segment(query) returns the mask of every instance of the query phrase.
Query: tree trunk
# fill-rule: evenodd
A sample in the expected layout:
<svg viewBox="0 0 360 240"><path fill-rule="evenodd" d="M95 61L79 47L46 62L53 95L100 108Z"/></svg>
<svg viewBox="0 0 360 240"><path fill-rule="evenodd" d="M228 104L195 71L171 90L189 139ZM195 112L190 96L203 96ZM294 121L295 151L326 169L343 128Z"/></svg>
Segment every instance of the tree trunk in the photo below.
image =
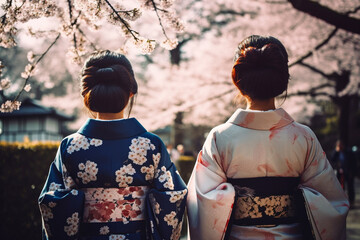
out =
<svg viewBox="0 0 360 240"><path fill-rule="evenodd" d="M351 95L341 95L340 92L344 90L346 88L350 81L350 71L344 70L339 74L334 75L336 95L337 96L333 98L334 103L337 105L338 109L338 129L339 133L338 134L339 138L344 144L347 147L349 143L349 132L351 131L349 123L350 115Z"/></svg>
<svg viewBox="0 0 360 240"><path fill-rule="evenodd" d="M174 129L174 147L175 147L180 144L184 144L184 127L183 122L184 112L177 112L176 115L174 122L173 131Z"/></svg>
<svg viewBox="0 0 360 240"><path fill-rule="evenodd" d="M338 120L339 118L338 125L339 135L339 139L343 142L345 146L348 146L349 142L349 133L350 129L349 126L350 106L350 96L344 96L340 98L339 98L336 104L337 104L338 108L339 115Z"/></svg>

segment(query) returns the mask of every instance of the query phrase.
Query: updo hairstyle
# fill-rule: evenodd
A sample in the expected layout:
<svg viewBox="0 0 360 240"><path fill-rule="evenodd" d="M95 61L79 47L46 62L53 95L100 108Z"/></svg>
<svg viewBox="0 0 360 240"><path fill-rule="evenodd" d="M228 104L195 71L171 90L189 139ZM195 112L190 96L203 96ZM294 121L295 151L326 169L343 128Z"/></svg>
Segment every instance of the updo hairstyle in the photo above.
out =
<svg viewBox="0 0 360 240"><path fill-rule="evenodd" d="M127 105L131 94L136 94L138 88L130 62L124 55L106 50L103 51L95 52L87 59L82 70L81 79L81 93L84 99L84 103L87 108L93 112L108 113L117 113L122 111ZM129 107L129 115L131 111L133 103L133 97L131 100Z"/></svg>
<svg viewBox="0 0 360 240"><path fill-rule="evenodd" d="M288 56L285 48L279 40L271 36L265 37L256 35L252 35L241 42L238 47L235 57L235 63L232 70L232 78L233 82L240 91L242 95L248 96L252 99L256 99L263 100L273 98L284 92L287 88L289 79L288 62Z"/></svg>

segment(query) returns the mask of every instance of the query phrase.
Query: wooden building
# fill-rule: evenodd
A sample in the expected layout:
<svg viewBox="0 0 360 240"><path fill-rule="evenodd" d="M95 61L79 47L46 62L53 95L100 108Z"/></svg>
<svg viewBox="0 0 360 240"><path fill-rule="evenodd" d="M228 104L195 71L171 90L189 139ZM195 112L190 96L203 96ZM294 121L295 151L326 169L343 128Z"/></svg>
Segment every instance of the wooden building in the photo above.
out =
<svg viewBox="0 0 360 240"><path fill-rule="evenodd" d="M27 99L22 102L20 109L11 113L0 113L0 141L13 142L22 142L27 140L34 141L60 141L67 133L64 125L65 121L73 120L73 118L60 112L53 108L44 106L38 101L30 99Z"/></svg>

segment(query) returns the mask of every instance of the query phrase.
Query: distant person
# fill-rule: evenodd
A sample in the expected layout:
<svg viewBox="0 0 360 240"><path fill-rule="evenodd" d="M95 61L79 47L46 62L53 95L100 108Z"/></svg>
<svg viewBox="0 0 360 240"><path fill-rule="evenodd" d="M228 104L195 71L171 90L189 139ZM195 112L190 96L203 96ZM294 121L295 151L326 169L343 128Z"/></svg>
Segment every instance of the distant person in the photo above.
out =
<svg viewBox="0 0 360 240"><path fill-rule="evenodd" d="M172 144L168 144L167 148L169 155L170 153L171 160L175 163L179 160L180 156L180 154L177 150L177 149L174 148Z"/></svg>
<svg viewBox="0 0 360 240"><path fill-rule="evenodd" d="M185 151L185 149L183 145L182 144L178 144L177 147L177 151L178 151L180 155L184 155Z"/></svg>
<svg viewBox="0 0 360 240"><path fill-rule="evenodd" d="M124 113L126 106L131 111L134 96L137 92L137 85L131 65L127 58L123 55L108 51L102 51L92 54L85 64L81 76L81 93L84 99L84 104L94 115L95 119L88 119L78 131L62 140L54 161L51 165L47 180L39 198L39 202L43 225L43 239L57 239L61 240L78 239L84 240L121 239L135 240L142 239L179 239L181 230L187 192L186 186L176 170L175 166L170 159L165 146L159 137L149 132L134 118L124 118Z"/></svg>
<svg viewBox="0 0 360 240"><path fill-rule="evenodd" d="M238 109L227 122L216 127L210 132L199 155L188 185L189 193L187 202L190 234L192 240L240 239L244 240L265 239L327 239L340 240L346 238L346 218L349 208L349 203L318 140L310 128L294 121L284 109L275 107L275 98L287 90L289 77L287 53L282 43L276 38L253 35L243 40L238 47L232 72L232 79L239 92L247 100L247 110Z"/></svg>
<svg viewBox="0 0 360 240"><path fill-rule="evenodd" d="M354 179L357 173L357 169L355 155L351 149L346 148L341 140L337 140L335 150L331 158L331 162L335 171L337 177L343 188L347 190L348 195L351 206L354 204L355 200Z"/></svg>

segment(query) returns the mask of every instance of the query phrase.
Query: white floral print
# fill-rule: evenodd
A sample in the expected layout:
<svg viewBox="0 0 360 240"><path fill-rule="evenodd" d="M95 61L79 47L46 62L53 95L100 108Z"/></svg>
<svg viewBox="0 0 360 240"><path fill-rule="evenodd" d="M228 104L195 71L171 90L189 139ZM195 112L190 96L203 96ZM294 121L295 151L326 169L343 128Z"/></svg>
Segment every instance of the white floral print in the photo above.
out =
<svg viewBox="0 0 360 240"><path fill-rule="evenodd" d="M143 173L146 173L145 178L146 180L150 180L153 179L154 175L154 167L155 166L151 165L148 167L143 166L141 169L142 174Z"/></svg>
<svg viewBox="0 0 360 240"><path fill-rule="evenodd" d="M78 190L74 189L72 190L71 191L72 195L76 196L77 194L78 196Z"/></svg>
<svg viewBox="0 0 360 240"><path fill-rule="evenodd" d="M172 234L170 238L171 240L175 240L179 239L181 232L181 220L179 223L179 221L176 217L176 213L177 212L173 211L169 214L165 215L164 220L168 225L173 227Z"/></svg>
<svg viewBox="0 0 360 240"><path fill-rule="evenodd" d="M105 235L109 233L110 231L109 232L109 227L108 226L105 226L101 227L99 231L101 235Z"/></svg>
<svg viewBox="0 0 360 240"><path fill-rule="evenodd" d="M65 186L65 189L71 189L75 187L75 183L73 179L69 174L65 165L66 164L62 164L63 178Z"/></svg>
<svg viewBox="0 0 360 240"><path fill-rule="evenodd" d="M93 138L93 139L90 140L90 145L94 145L96 147L100 146L101 144L102 146L102 140Z"/></svg>
<svg viewBox="0 0 360 240"><path fill-rule="evenodd" d="M154 168L156 169L158 166L161 156L161 154L159 153L155 154L152 155L152 156L154 163Z"/></svg>
<svg viewBox="0 0 360 240"><path fill-rule="evenodd" d="M165 166L162 166L161 169L158 169L155 177L159 176L158 178L161 183L165 182L164 183L163 185L166 189L167 188L171 190L174 190L174 186L172 176L170 171L167 171Z"/></svg>
<svg viewBox="0 0 360 240"><path fill-rule="evenodd" d="M53 219L53 214L50 208L44 204L40 204L40 208L44 221L48 221L49 219Z"/></svg>
<svg viewBox="0 0 360 240"><path fill-rule="evenodd" d="M153 166L152 164L148 167L144 166L141 168L141 172L144 173L146 173L145 179L148 180L152 180L154 177L155 173L155 169L157 169L161 156L161 154L159 153L155 154L152 155L152 156L154 164Z"/></svg>
<svg viewBox="0 0 360 240"><path fill-rule="evenodd" d="M54 202L49 202L48 205L50 208L54 208L56 205L56 203Z"/></svg>
<svg viewBox="0 0 360 240"><path fill-rule="evenodd" d="M179 223L181 224L178 224L174 229L173 227L171 238L170 236L170 240L176 240L180 239L182 226L182 222Z"/></svg>
<svg viewBox="0 0 360 240"><path fill-rule="evenodd" d="M67 218L67 224L70 226L65 226L64 229L68 236L75 236L73 235L77 234L79 227L79 216L78 212L76 212L72 214L72 216Z"/></svg>
<svg viewBox="0 0 360 240"><path fill-rule="evenodd" d="M150 150L155 150L155 145L151 143L151 141L147 138L141 137L136 138L132 139L131 144L129 148L131 150L128 155L128 158L133 161L134 164L140 165L144 164L147 160L146 155L147 157L147 151Z"/></svg>
<svg viewBox="0 0 360 240"><path fill-rule="evenodd" d="M150 200L153 211L156 214L160 214L161 209L160 206L160 205L156 200L153 194L150 194L149 196L149 200ZM157 216L156 218L157 222L158 222Z"/></svg>
<svg viewBox="0 0 360 240"><path fill-rule="evenodd" d="M119 184L119 187L126 187L133 182L133 177L129 176L130 175L134 175L136 172L134 168L133 168L131 164L129 164L122 167L118 170L115 172L116 178L116 182L120 183Z"/></svg>
<svg viewBox="0 0 360 240"><path fill-rule="evenodd" d="M67 149L67 151L70 155L71 154L75 151L80 151L81 149L85 150L89 149L90 145L93 146L97 147L102 145L102 140L93 138L93 139L85 137L85 136L78 134L75 135L75 136L70 143L70 144Z"/></svg>
<svg viewBox="0 0 360 240"><path fill-rule="evenodd" d="M81 178L82 179L82 183L85 184L89 183L91 181L95 181L97 180L97 176L96 176L98 172L97 164L94 162L88 160L87 162L86 160L86 164L80 163L78 166L79 170L81 170L77 173L77 177Z"/></svg>
<svg viewBox="0 0 360 240"><path fill-rule="evenodd" d="M109 240L126 240L126 236L122 234L118 234L120 235L110 235Z"/></svg>
<svg viewBox="0 0 360 240"><path fill-rule="evenodd" d="M61 187L61 184L57 184L54 182L52 182L49 187L49 191L55 191Z"/></svg>
<svg viewBox="0 0 360 240"><path fill-rule="evenodd" d="M184 198L187 193L187 189L183 189L185 190L179 191L166 192L166 194L171 196L169 200L171 203L175 203L183 199L184 199Z"/></svg>
<svg viewBox="0 0 360 240"><path fill-rule="evenodd" d="M154 211L156 214L160 214L160 204L159 203L155 203L153 206Z"/></svg>
<svg viewBox="0 0 360 240"><path fill-rule="evenodd" d="M175 211L171 211L171 213L164 216L164 220L169 226L173 226L174 229L178 224L178 219L174 217L176 217L176 213Z"/></svg>

